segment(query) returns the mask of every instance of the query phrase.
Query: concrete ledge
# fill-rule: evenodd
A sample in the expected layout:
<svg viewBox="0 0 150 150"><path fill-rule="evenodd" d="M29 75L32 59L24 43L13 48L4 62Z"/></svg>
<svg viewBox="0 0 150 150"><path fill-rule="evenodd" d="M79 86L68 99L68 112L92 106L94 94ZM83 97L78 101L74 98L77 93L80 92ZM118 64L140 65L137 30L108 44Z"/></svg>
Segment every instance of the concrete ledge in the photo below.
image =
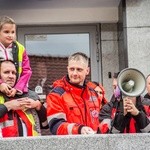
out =
<svg viewBox="0 0 150 150"><path fill-rule="evenodd" d="M31 137L25 138L21 137L15 138L1 138L0 141L0 150L148 150L150 147L150 134L146 133L147 134L116 134L96 135L77 135L57 136L51 136Z"/></svg>

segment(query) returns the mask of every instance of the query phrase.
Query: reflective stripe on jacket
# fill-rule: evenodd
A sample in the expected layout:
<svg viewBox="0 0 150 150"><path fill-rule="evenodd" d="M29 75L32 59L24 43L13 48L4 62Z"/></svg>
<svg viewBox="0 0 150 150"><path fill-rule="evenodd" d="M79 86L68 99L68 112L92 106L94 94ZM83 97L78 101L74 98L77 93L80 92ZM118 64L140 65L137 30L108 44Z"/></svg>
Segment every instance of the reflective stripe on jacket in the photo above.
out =
<svg viewBox="0 0 150 150"><path fill-rule="evenodd" d="M10 110L6 115L5 113L4 117L0 118L0 128L2 129L2 133L3 137L15 137L19 136L18 123L18 117L25 123L27 130L27 136L36 136L41 135L40 132L40 126L39 122L38 117L35 110L33 109L29 109L25 111L19 110ZM4 104L4 100L5 101L3 96L0 96L0 104Z"/></svg>
<svg viewBox="0 0 150 150"><path fill-rule="evenodd" d="M16 41L15 43L17 44L18 50L18 62L19 60L18 65L19 63L18 70L18 80L15 86L16 89L21 92L21 93L29 91L28 90L28 86L27 88L29 80L32 74L32 73L29 60L27 53L23 45Z"/></svg>
<svg viewBox="0 0 150 150"><path fill-rule="evenodd" d="M94 90L93 90L86 86L79 87L72 85L68 82L66 77L62 78L64 79L59 80L54 83L54 88L51 92L47 97L47 116L50 128L51 133L54 134L79 134L82 127L84 126L88 126L92 128L93 130L97 131L99 123L98 117L100 108L101 108L101 101L97 96Z"/></svg>
<svg viewBox="0 0 150 150"><path fill-rule="evenodd" d="M25 50L24 46L20 44L20 43L16 41L16 43L19 49L18 54L18 59L19 63L17 64L19 64L18 68L19 67L18 69L19 73L18 71L19 74L19 78L22 71L22 67L23 55Z"/></svg>

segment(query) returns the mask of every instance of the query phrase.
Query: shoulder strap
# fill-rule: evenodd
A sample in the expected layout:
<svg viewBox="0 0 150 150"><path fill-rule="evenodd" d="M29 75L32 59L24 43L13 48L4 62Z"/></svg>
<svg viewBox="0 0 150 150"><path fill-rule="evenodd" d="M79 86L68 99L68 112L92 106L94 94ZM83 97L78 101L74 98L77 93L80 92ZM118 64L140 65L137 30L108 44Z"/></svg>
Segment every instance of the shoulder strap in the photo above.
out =
<svg viewBox="0 0 150 150"><path fill-rule="evenodd" d="M61 87L56 87L52 89L50 93L56 93L60 95L60 96L66 91Z"/></svg>
<svg viewBox="0 0 150 150"><path fill-rule="evenodd" d="M10 101L10 97L8 97L3 93L1 93L2 98L3 97L5 102Z"/></svg>
<svg viewBox="0 0 150 150"><path fill-rule="evenodd" d="M19 49L17 44L15 43L17 42L13 42L12 47L12 51L13 59L17 72L17 79L18 77L19 72L17 71L19 71L19 67L18 54Z"/></svg>

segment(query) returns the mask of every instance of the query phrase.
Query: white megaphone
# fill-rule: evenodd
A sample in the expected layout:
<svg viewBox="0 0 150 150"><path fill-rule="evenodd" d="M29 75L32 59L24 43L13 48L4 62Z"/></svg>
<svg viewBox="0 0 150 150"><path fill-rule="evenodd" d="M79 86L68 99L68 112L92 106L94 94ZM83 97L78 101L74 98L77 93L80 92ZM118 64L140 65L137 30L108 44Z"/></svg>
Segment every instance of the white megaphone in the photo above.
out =
<svg viewBox="0 0 150 150"><path fill-rule="evenodd" d="M139 70L132 68L127 68L123 70L119 73L117 80L118 84L118 86L123 95L132 97L136 97L143 93L145 89L146 85L146 80L144 75Z"/></svg>

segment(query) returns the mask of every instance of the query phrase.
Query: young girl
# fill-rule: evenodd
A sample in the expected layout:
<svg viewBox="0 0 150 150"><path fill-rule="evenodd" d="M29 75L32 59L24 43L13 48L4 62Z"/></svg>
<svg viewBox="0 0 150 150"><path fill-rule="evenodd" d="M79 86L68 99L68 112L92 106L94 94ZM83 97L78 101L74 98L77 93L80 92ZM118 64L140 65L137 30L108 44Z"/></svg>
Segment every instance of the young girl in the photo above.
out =
<svg viewBox="0 0 150 150"><path fill-rule="evenodd" d="M0 91L4 93L8 96L10 97L14 97L16 93L17 94L21 94L28 91L28 90L27 86L32 73L28 56L25 49L23 45L16 41L16 24L13 19L9 18L11 17L4 16L0 18L0 61L7 60L12 60L16 66L16 68L18 72L17 76L18 76L15 87L11 88L10 86L5 83L2 83L1 79L0 82Z"/></svg>

